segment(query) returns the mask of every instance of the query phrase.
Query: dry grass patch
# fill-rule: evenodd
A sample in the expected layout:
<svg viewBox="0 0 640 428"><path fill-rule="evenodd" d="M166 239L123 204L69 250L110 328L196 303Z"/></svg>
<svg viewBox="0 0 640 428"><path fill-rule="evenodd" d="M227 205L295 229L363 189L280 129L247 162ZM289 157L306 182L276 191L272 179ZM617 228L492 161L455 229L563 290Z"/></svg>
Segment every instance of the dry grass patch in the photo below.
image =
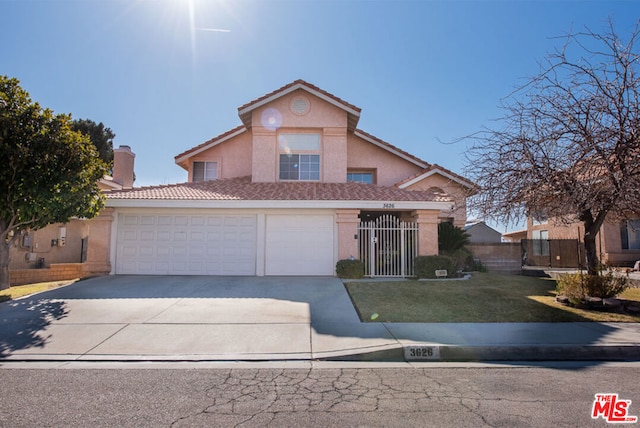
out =
<svg viewBox="0 0 640 428"><path fill-rule="evenodd" d="M0 291L0 302L15 299L37 293L53 289L72 284L78 281L78 279L74 279L72 280L58 281L38 283L13 286L6 290Z"/></svg>

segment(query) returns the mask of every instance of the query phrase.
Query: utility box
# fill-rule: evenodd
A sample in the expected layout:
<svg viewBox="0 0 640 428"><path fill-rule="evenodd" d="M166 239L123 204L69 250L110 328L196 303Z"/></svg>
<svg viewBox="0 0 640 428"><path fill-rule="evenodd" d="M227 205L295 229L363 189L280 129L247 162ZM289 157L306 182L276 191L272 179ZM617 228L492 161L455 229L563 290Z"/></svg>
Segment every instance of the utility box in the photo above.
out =
<svg viewBox="0 0 640 428"><path fill-rule="evenodd" d="M63 226L58 228L58 235L57 244L60 248L61 247L65 246L66 236L66 227Z"/></svg>

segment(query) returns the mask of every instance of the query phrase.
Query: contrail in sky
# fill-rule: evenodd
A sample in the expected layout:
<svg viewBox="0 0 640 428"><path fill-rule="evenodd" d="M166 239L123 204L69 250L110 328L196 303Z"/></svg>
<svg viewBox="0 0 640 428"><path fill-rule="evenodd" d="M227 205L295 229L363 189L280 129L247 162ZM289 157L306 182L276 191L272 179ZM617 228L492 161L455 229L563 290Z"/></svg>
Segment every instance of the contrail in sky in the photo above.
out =
<svg viewBox="0 0 640 428"><path fill-rule="evenodd" d="M230 30L224 29L210 28L195 28L200 31L217 32L221 32L228 33L232 31Z"/></svg>

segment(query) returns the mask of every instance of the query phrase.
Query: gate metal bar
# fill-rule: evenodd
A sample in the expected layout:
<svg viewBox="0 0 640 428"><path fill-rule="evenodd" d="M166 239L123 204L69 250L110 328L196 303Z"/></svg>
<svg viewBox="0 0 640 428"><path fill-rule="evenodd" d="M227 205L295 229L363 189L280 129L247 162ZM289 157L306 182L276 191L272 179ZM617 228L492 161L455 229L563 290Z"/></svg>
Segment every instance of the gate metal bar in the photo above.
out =
<svg viewBox="0 0 640 428"><path fill-rule="evenodd" d="M418 253L418 223L401 221L393 215L384 215L375 220L367 222L361 222L358 227L359 245L359 258L364 263L365 271L365 276L374 277L405 277L414 275L414 260Z"/></svg>

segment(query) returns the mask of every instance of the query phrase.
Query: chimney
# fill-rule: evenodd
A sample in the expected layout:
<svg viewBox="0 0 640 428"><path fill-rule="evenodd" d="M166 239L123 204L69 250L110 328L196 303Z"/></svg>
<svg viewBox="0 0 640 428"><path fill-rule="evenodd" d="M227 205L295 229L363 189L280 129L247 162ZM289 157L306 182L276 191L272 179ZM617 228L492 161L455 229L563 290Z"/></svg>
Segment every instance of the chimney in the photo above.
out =
<svg viewBox="0 0 640 428"><path fill-rule="evenodd" d="M124 189L132 188L134 180L134 164L135 154L132 152L130 146L122 145L115 149L114 150L114 159L112 176L114 181L122 185Z"/></svg>

